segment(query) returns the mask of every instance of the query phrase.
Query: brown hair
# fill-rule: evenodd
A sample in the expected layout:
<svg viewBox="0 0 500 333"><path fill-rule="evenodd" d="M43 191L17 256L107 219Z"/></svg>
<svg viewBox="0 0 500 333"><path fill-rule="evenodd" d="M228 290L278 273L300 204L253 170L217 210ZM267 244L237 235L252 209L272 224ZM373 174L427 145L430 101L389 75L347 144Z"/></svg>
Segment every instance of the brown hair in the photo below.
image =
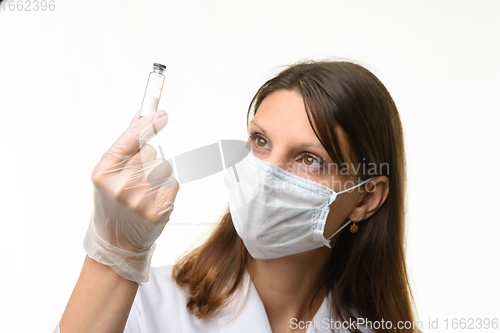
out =
<svg viewBox="0 0 500 333"><path fill-rule="evenodd" d="M339 320L355 319L352 310L357 311L358 317L365 318L373 322L392 321L392 329L372 329L377 332L397 332L396 325L397 321L414 321L416 311L409 281L405 258L406 168L402 126L395 103L386 88L370 71L359 65L350 62L306 61L289 66L275 77L267 81L256 93L249 106L247 120L258 111L260 104L271 93L281 89L296 91L303 97L309 121L315 133L334 163L341 166L347 163L337 139L336 124L344 131L349 148L349 156L352 162L358 165L386 165L390 167L377 170L377 175L386 175L389 180L389 194L376 213L359 225L359 231L353 234L344 228L333 248L325 282L332 299L332 310ZM233 226L230 213L225 213L206 242L178 260L174 267L173 276L177 284L188 289L190 297L187 308L199 318L214 314L225 305L229 298L240 286L249 263L249 254ZM365 180L374 175L365 172L374 168L360 167L356 177ZM404 330L410 333L417 330Z"/></svg>

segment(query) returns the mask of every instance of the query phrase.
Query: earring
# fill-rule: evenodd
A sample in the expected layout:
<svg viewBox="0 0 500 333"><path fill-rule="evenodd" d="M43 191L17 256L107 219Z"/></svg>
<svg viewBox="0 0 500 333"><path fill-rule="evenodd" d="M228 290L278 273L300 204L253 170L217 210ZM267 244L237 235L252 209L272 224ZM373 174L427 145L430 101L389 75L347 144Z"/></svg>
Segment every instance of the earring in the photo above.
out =
<svg viewBox="0 0 500 333"><path fill-rule="evenodd" d="M356 222L354 218L353 225L351 225L350 229L351 233L356 233L358 230L358 225L357 227L356 223L361 221L364 218L360 217L359 218L357 222Z"/></svg>

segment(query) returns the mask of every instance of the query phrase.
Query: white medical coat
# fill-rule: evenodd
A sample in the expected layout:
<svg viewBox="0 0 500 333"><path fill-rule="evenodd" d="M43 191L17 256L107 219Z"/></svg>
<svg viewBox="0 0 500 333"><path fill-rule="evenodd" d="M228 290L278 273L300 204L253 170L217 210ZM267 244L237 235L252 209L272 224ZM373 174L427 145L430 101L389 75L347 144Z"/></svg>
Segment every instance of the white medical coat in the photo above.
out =
<svg viewBox="0 0 500 333"><path fill-rule="evenodd" d="M269 321L264 306L247 272L244 281L243 286L238 294L233 297L230 304L226 306L221 314L215 317L200 319L189 313L186 307L189 298L173 280L171 276L173 266L163 266L161 267L151 267L149 281L139 288L132 306L125 328L124 333L226 333L230 332L245 333L272 333ZM309 327L306 333L331 333L330 327L330 299L326 297L313 320L316 324ZM363 326L356 326L363 332L373 332ZM346 329L336 329L335 332L348 333ZM59 333L59 323L53 333ZM240 312L235 317L236 312Z"/></svg>

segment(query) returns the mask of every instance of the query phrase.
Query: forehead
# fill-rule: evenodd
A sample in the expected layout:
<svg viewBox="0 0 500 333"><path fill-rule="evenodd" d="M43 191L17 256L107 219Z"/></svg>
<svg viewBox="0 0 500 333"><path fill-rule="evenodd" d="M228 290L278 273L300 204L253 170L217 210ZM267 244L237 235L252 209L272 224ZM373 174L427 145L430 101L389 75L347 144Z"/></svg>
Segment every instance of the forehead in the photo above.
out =
<svg viewBox="0 0 500 333"><path fill-rule="evenodd" d="M292 135L293 133L312 140L318 141L308 120L303 100L300 94L294 91L284 90L278 90L268 95L261 103L252 121L254 123L258 124L266 130L271 131L275 134Z"/></svg>

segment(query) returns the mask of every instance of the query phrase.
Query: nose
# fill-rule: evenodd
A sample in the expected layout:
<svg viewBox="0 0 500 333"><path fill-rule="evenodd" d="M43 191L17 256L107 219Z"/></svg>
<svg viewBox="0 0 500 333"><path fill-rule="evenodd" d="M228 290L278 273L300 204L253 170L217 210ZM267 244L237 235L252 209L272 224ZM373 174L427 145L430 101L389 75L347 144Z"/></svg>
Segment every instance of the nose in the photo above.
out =
<svg viewBox="0 0 500 333"><path fill-rule="evenodd" d="M273 151L263 159L262 160L271 162L271 163L280 168L288 172L293 173L293 163L289 162L287 157L284 153L279 151L275 149L273 149Z"/></svg>

